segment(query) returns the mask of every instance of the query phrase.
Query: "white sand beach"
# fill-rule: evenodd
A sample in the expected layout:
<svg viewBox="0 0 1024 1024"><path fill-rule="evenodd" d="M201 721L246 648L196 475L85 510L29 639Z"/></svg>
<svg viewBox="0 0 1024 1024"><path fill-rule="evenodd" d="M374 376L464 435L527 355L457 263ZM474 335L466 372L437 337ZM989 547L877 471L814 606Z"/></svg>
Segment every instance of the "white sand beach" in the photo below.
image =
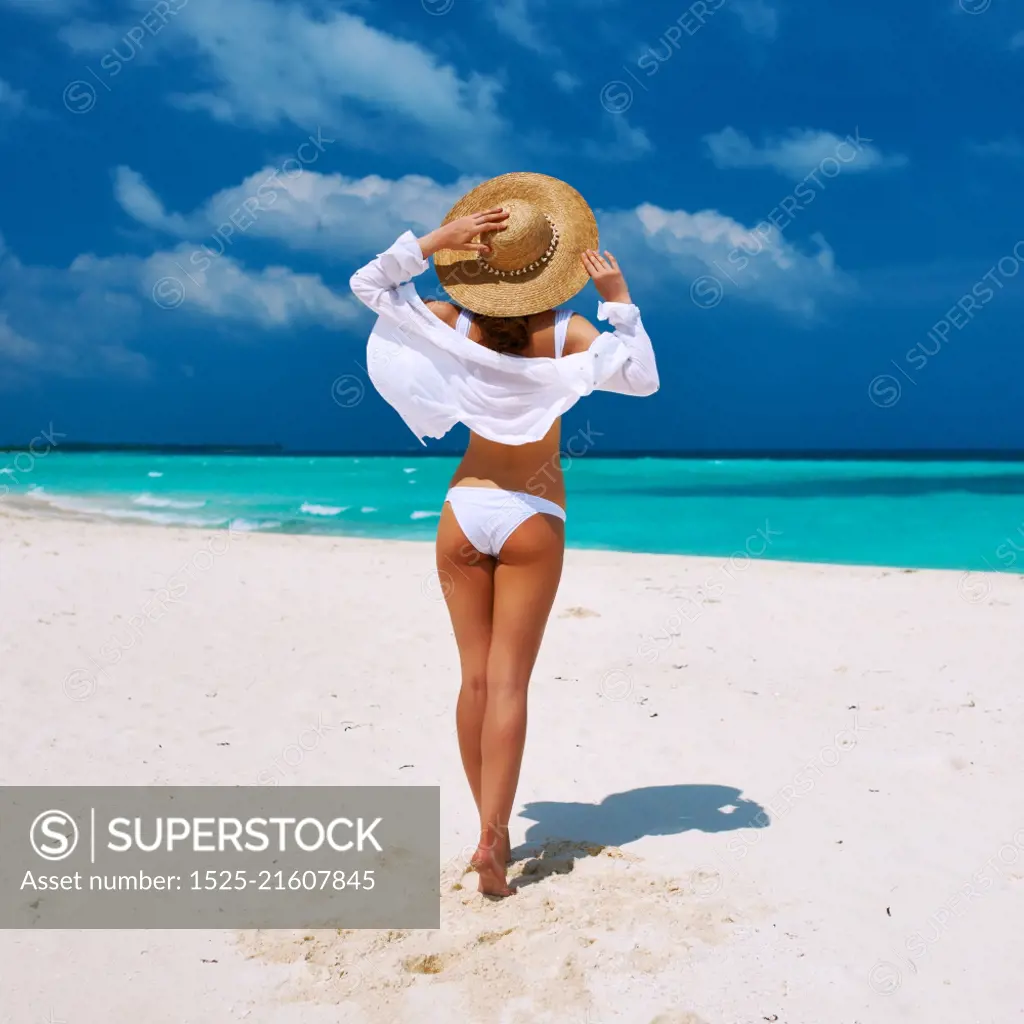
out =
<svg viewBox="0 0 1024 1024"><path fill-rule="evenodd" d="M0 508L0 780L6 785L237 785L416 784L441 786L442 926L439 931L262 932L202 931L0 932L0 1020L76 1024L303 1024L447 1021L469 1024L880 1024L1000 1024L1024 1018L1019 969L1024 946L1024 828L1021 667L1024 578L1008 575L858 568L572 550L532 684L530 732L512 832L522 888L503 903L483 901L462 869L477 828L454 737L457 655L428 544L194 531L32 516L8 503ZM173 578L178 596L163 612L146 619L147 602ZM114 637L130 637L115 665L102 653Z"/></svg>

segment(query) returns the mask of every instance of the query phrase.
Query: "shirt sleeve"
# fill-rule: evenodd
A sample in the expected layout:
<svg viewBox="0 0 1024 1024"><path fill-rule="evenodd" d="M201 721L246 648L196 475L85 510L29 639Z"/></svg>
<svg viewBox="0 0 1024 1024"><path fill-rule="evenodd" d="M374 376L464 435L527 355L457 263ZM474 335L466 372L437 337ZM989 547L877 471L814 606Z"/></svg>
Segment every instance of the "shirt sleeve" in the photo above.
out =
<svg viewBox="0 0 1024 1024"><path fill-rule="evenodd" d="M351 290L359 300L379 315L399 316L408 301L402 294L402 287L428 268L428 262L423 256L417 239L411 231L405 231L393 245L355 273L350 280Z"/></svg>
<svg viewBox="0 0 1024 1024"><path fill-rule="evenodd" d="M613 336L618 338L625 346L629 353L629 357L619 370L599 385L600 390L641 397L651 395L658 391L660 382L652 343L643 326L639 309L633 304L613 302L601 302L598 307L598 319L609 322L614 329Z"/></svg>

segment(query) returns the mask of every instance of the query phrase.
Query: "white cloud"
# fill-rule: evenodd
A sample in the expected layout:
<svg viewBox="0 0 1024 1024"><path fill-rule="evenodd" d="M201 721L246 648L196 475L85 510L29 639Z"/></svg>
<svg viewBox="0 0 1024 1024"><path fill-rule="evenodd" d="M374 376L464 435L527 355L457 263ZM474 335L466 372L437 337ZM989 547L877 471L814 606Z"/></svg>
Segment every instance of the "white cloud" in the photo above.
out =
<svg viewBox="0 0 1024 1024"><path fill-rule="evenodd" d="M745 30L750 34L761 36L767 39L773 39L777 36L778 22L778 12L764 0L733 0L730 8L739 18Z"/></svg>
<svg viewBox="0 0 1024 1024"><path fill-rule="evenodd" d="M578 77L567 71L560 69L553 74L553 79L557 87L562 91L566 93L572 93L579 89L582 83Z"/></svg>
<svg viewBox="0 0 1024 1024"><path fill-rule="evenodd" d="M522 46L542 56L556 56L559 51L542 29L536 11L531 9L531 0L487 0L487 9L499 29Z"/></svg>
<svg viewBox="0 0 1024 1024"><path fill-rule="evenodd" d="M814 236L817 252L805 253L786 240L776 227L763 224L757 232L712 209L692 213L682 210L667 210L652 204L643 204L632 210L600 213L601 245L614 251L629 278L665 294L688 295L690 286L700 278L712 277L718 281L724 293L810 319L816 315L822 297L847 291L853 283L836 267L833 252L821 236Z"/></svg>
<svg viewBox="0 0 1024 1024"><path fill-rule="evenodd" d="M1008 135L999 140L983 143L969 143L968 147L971 152L979 156L1018 160L1024 158L1024 144L1015 136Z"/></svg>
<svg viewBox="0 0 1024 1024"><path fill-rule="evenodd" d="M83 377L110 370L128 376L144 376L148 366L143 356L124 347L124 338L137 328L138 303L125 293L121 269L111 265L104 274L95 276L74 265L65 270L24 265L0 243L0 305L5 309L0 319L0 370L7 375L13 367L23 378L26 370L67 377Z"/></svg>
<svg viewBox="0 0 1024 1024"><path fill-rule="evenodd" d="M613 163L627 162L641 158L652 152L654 147L644 129L632 126L627 119L625 113L604 115L604 123L610 127L611 141L587 140L577 146L574 152L582 152L588 159Z"/></svg>
<svg viewBox="0 0 1024 1024"><path fill-rule="evenodd" d="M393 181L374 175L358 179L306 170L290 176L271 166L260 170L236 186L219 191L198 209L187 214L170 213L137 172L121 166L116 172L115 195L124 210L146 226L198 242L217 253L236 243L241 237L274 239L294 250L325 253L345 257L379 250L408 228L423 233L437 226L456 200L480 180L465 177L450 185L442 185L427 177L410 175Z"/></svg>
<svg viewBox="0 0 1024 1024"><path fill-rule="evenodd" d="M103 373L111 373L121 376L139 378L148 376L149 366L144 356L99 338L91 348L66 344L59 341L44 343L25 337L11 326L8 313L2 312L0 316L0 391L27 385L36 373L43 372L51 376L70 378L81 378Z"/></svg>
<svg viewBox="0 0 1024 1024"><path fill-rule="evenodd" d="M421 44L377 28L352 11L273 0L204 0L179 7L170 18L157 18L158 32L145 32L141 43L133 41L128 23L73 21L58 33L67 46L78 53L97 56L105 50L116 67L135 59L154 60L161 51L196 59L200 89L185 84L167 98L177 108L204 113L218 121L265 130L296 127L303 133L313 130L342 141L345 145L380 152L415 151L463 171L498 173L509 165L513 153L549 154L558 141L535 127L519 134L500 112L499 101L508 79L504 73L459 69ZM548 58L555 87L569 94L581 86L580 78L560 66L556 47L542 34L532 8L542 0L507 0L484 8L504 32ZM649 151L650 145L643 131L616 125L619 153L601 158L628 159ZM589 145L587 140L578 140L573 153Z"/></svg>
<svg viewBox="0 0 1024 1024"><path fill-rule="evenodd" d="M0 78L0 116L20 114L28 109L25 93L16 89L4 80Z"/></svg>
<svg viewBox="0 0 1024 1024"><path fill-rule="evenodd" d="M8 314L0 311L0 357L15 363L21 363L41 361L43 354L42 347L37 343L26 338L13 329L8 322Z"/></svg>
<svg viewBox="0 0 1024 1024"><path fill-rule="evenodd" d="M150 227L172 234L188 235L189 225L186 219L176 214L168 215L165 211L162 203L145 182L141 175L127 167L121 166L116 169L114 187L115 197L123 209L136 220Z"/></svg>
<svg viewBox="0 0 1024 1024"><path fill-rule="evenodd" d="M118 47L121 54L132 55L129 59L134 59L134 54L141 52L138 48L139 44L126 40L126 35L132 26L75 20L62 26L57 33L59 39L76 54L100 54Z"/></svg>
<svg viewBox="0 0 1024 1024"><path fill-rule="evenodd" d="M203 91L179 95L175 101L187 109L203 110L218 120L270 128L289 122L307 131L319 125L342 134L350 144L382 149L398 137L406 148L419 148L460 167L468 160L496 160L495 145L506 127L495 106L500 87L497 79L475 72L463 76L419 43L407 41L371 26L362 18L344 11L320 9L316 15L301 6L264 0L206 0L183 7L167 30L200 57L209 86Z"/></svg>
<svg viewBox="0 0 1024 1024"><path fill-rule="evenodd" d="M74 14L88 5L88 0L0 0L1 3L16 10L41 16L64 17Z"/></svg>
<svg viewBox="0 0 1024 1024"><path fill-rule="evenodd" d="M78 255L67 268L24 265L0 241L0 366L69 377L105 374L140 377L149 373L149 361L139 349L168 326L188 329L190 316L212 327L227 322L271 330L317 325L335 328L354 322L363 310L345 290L340 294L329 289L318 275L296 273L280 265L252 271L227 255L197 264L187 262L195 247L183 243L173 250L156 252L147 257Z"/></svg>
<svg viewBox="0 0 1024 1024"><path fill-rule="evenodd" d="M667 210L645 203L634 209L599 213L603 243L627 261L631 277L647 284L653 294L676 295L703 274L736 277L730 284L741 298L805 316L813 315L822 296L845 289L851 282L836 268L832 252L824 241L816 238L817 251L807 253L791 243L770 223L751 229L716 211ZM279 179L274 201L255 211L246 234L277 241L294 250L359 262L382 250L405 229L424 232L437 225L455 200L476 182L465 178L447 186L418 175L392 180L376 176L355 179L306 171L290 180ZM193 284L186 275L197 276L193 267L212 262L208 257L225 248L216 228L229 223L248 200L261 195L271 169L265 169L218 193L192 213L170 215L139 175L123 167L119 172L121 205L147 225L190 239L173 251L150 259L148 284L165 275L183 281L187 300L203 305L212 315L227 316L238 310L253 318L261 302L265 324L276 323L274 309L285 308L287 318L298 318L307 299L319 322L346 321L347 310L330 302L314 281L304 286L290 282L285 292L264 303L258 292L275 287L275 278L250 275L246 284L235 286L236 265L217 279ZM207 272L213 274L235 262L221 257Z"/></svg>
<svg viewBox="0 0 1024 1024"><path fill-rule="evenodd" d="M123 166L115 174L115 194L122 207L139 222L179 239L176 245L145 257L80 255L66 268L25 266L0 244L0 363L9 370L79 376L101 373L143 377L149 370L146 341L192 316L207 325L233 322L272 332L312 325L343 329L360 322L363 311L345 289L331 290L317 274L296 272L282 265L248 269L217 233L250 199L263 198L244 234L280 242L294 250L360 260L380 250L407 227L422 232L438 224L450 205L476 181L464 178L448 186L419 175L390 180L375 175L357 179L306 171L289 179L267 168L220 192L190 213L169 212L140 174ZM816 236L817 252L804 252L769 224L752 230L716 210L690 212L643 204L633 209L599 213L603 243L621 257L631 279L653 295L679 297L699 276L714 275L739 299L813 318L822 298L850 286L825 241ZM268 178L275 197L269 202Z"/></svg>
<svg viewBox="0 0 1024 1024"><path fill-rule="evenodd" d="M760 148L744 134L731 127L727 127L721 131L705 136L703 140L713 162L720 168L749 168L768 167L797 181L822 165L825 160L837 160L845 173L858 173L904 166L909 161L902 155L887 156L856 131L843 138L824 130L792 129L786 137L769 137Z"/></svg>
<svg viewBox="0 0 1024 1024"><path fill-rule="evenodd" d="M182 307L217 318L272 329L313 325L339 327L360 317L361 308L347 291L340 295L325 286L319 275L296 273L285 266L270 266L258 271L247 270L229 256L210 257L205 254L197 263L192 258L197 251L195 246L184 243L172 251L153 254L139 268L140 287L166 302L171 298L183 294Z"/></svg>
<svg viewBox="0 0 1024 1024"><path fill-rule="evenodd" d="M0 356L7 364L32 365L51 373L69 376L85 374L101 359L100 345L109 351L119 347L125 335L135 329L137 305L124 291L124 270L111 263L102 276L92 275L74 263L65 269L25 265L0 241L0 306L4 311L5 344Z"/></svg>

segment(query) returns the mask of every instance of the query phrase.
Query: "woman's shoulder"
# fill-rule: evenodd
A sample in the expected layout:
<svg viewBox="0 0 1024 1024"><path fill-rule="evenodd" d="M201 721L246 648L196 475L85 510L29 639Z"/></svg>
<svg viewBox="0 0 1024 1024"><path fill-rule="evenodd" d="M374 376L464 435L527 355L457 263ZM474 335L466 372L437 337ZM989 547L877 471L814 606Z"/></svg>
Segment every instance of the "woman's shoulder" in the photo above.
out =
<svg viewBox="0 0 1024 1024"><path fill-rule="evenodd" d="M528 319L531 329L537 331L546 330L554 327L560 315L569 314L569 328L572 332L574 324L576 330L580 330L580 324L589 324L587 318L572 310L560 309L551 309L539 313L530 315Z"/></svg>
<svg viewBox="0 0 1024 1024"><path fill-rule="evenodd" d="M586 351L594 340L601 333L595 325L586 317L578 313L573 312L568 324L566 334L565 355Z"/></svg>
<svg viewBox="0 0 1024 1024"><path fill-rule="evenodd" d="M437 317L450 326L454 326L458 319L461 309L454 304L446 301L429 300L424 303Z"/></svg>

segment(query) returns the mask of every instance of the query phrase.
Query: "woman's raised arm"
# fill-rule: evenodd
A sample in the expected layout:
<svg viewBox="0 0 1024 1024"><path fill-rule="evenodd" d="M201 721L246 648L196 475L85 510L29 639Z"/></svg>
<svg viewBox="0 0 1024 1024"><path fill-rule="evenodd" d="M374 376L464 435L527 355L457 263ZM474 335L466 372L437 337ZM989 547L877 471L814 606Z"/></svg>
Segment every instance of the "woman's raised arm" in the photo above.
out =
<svg viewBox="0 0 1024 1024"><path fill-rule="evenodd" d="M396 315L406 301L401 294L401 287L429 267L413 232L405 231L391 247L361 268L350 279L351 290L359 300L379 315Z"/></svg>
<svg viewBox="0 0 1024 1024"><path fill-rule="evenodd" d="M581 257L602 300L598 308L598 319L608 321L614 329L613 335L621 340L629 352L629 358L619 370L599 386L600 390L641 397L652 395L660 388L660 382L653 347L643 325L638 307L633 303L623 275L613 255L606 251L604 257L595 251L587 250ZM565 354L586 351L601 334L590 322L580 317L574 317L569 326Z"/></svg>
<svg viewBox="0 0 1024 1024"><path fill-rule="evenodd" d="M399 289L428 268L427 259L440 249L461 249L487 254L491 248L485 243L471 241L478 236L506 229L508 216L500 207L460 218L438 228L418 240L410 230L403 233L390 248L355 273L350 279L350 287L358 299L380 315L395 315L404 302Z"/></svg>

